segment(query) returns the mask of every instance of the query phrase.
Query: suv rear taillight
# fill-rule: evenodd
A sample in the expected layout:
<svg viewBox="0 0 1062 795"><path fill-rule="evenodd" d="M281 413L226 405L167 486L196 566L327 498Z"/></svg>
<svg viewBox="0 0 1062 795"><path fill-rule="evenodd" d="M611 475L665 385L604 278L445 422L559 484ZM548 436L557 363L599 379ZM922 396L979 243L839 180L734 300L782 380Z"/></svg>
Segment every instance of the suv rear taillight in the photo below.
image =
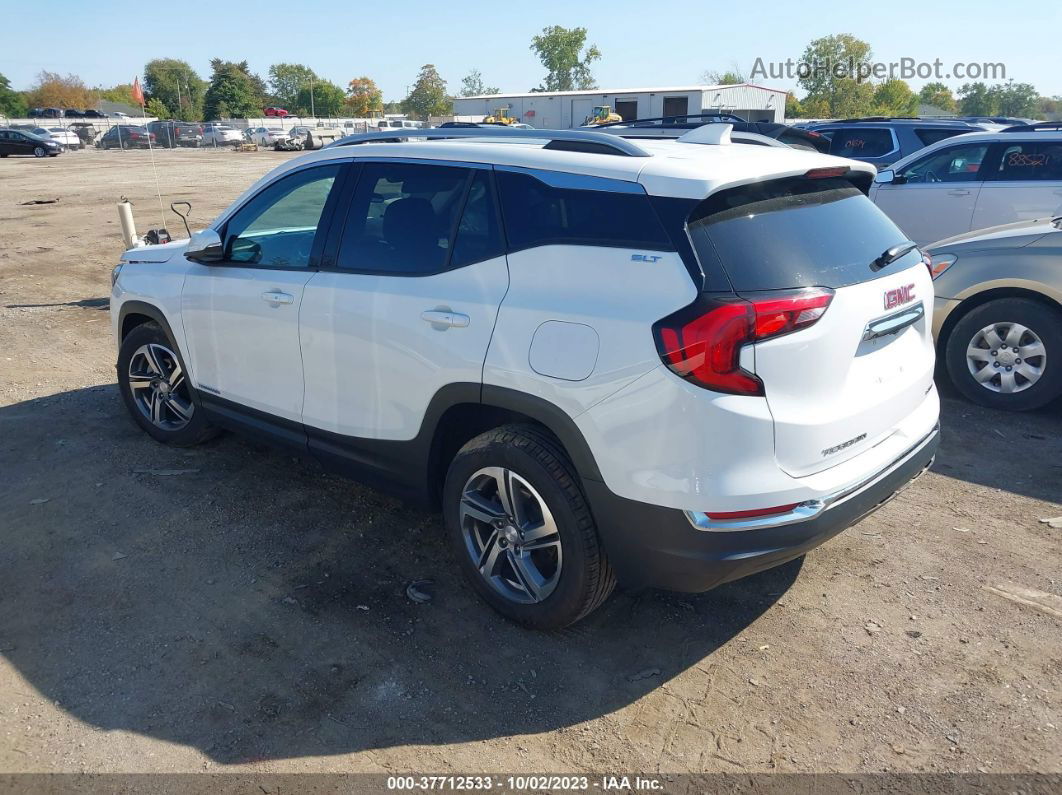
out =
<svg viewBox="0 0 1062 795"><path fill-rule="evenodd" d="M827 288L811 288L794 291L748 294L744 296L704 294L691 305L656 323L653 327L659 353L664 364L676 374L698 385L714 391L743 395L764 395L763 381L740 366L740 354L743 346L810 327L824 314L833 297L833 291Z"/></svg>

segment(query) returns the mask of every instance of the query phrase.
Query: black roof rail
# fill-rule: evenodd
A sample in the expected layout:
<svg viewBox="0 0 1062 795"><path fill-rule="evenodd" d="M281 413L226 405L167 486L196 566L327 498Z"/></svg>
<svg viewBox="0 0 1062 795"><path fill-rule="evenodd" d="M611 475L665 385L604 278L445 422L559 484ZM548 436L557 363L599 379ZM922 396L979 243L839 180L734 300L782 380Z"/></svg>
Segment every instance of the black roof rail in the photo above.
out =
<svg viewBox="0 0 1062 795"><path fill-rule="evenodd" d="M1032 124L1023 124L1011 126L1000 131L1005 133L1018 132L1050 131L1055 130L1062 131L1062 121L1049 121L1047 122L1040 122Z"/></svg>
<svg viewBox="0 0 1062 795"><path fill-rule="evenodd" d="M973 126L967 120L954 117L933 117L911 116L869 116L867 117L861 117L842 119L832 122L822 122L831 124L842 123L872 122L905 121L938 122Z"/></svg>
<svg viewBox="0 0 1062 795"><path fill-rule="evenodd" d="M651 157L650 153L631 141L613 135L587 130L561 130L515 129L503 126L499 127L488 126L473 128L406 128L350 135L329 144L324 148L354 145L375 142L394 142L407 138L441 139L470 138L474 139L497 138L557 141L573 143L596 144L593 148L603 154L607 153L616 155L640 157Z"/></svg>
<svg viewBox="0 0 1062 795"><path fill-rule="evenodd" d="M745 123L745 120L733 114L720 112L707 112L696 114L680 114L668 116L641 118L608 123L594 126L598 128L620 126L653 126L657 127L674 126L678 127L701 126L687 124L690 119L705 120L701 123ZM679 120L687 120L685 124Z"/></svg>

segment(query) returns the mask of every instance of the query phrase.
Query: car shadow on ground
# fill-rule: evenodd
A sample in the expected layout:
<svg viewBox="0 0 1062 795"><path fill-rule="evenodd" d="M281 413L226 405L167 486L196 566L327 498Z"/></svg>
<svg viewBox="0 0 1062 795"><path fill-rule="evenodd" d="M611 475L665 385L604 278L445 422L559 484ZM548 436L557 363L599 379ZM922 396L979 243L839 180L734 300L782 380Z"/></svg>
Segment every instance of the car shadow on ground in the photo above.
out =
<svg viewBox="0 0 1062 795"><path fill-rule="evenodd" d="M103 298L84 299L73 301L57 303L31 304L9 304L4 307L8 309L39 308L60 308L65 307L109 310L109 297L101 297Z"/></svg>
<svg viewBox="0 0 1062 795"><path fill-rule="evenodd" d="M711 666L712 653L751 624L791 586L800 571L801 561L696 596L648 592L616 595L599 611L571 629L553 633L527 632L505 621L479 602L457 576L438 519L361 486L322 474L316 465L227 436L191 451L168 448L153 442L128 421L113 384L17 403L0 409L0 649L29 685L75 718L97 728L125 730L194 747L221 763L326 755L407 744L438 744L490 739L573 726L625 707L692 666ZM432 578L433 601L420 605L406 596L409 582Z"/></svg>

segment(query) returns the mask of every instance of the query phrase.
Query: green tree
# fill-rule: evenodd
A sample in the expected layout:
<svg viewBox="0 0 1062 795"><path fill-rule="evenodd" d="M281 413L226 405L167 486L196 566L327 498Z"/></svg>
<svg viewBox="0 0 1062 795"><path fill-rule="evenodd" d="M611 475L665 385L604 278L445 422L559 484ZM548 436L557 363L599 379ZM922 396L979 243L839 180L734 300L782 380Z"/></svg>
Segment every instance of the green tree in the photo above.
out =
<svg viewBox="0 0 1062 795"><path fill-rule="evenodd" d="M805 118L804 113L804 108L793 92L788 92L786 97L785 114L785 119L794 119Z"/></svg>
<svg viewBox="0 0 1062 795"><path fill-rule="evenodd" d="M1000 115L1014 117L1032 117L1036 111L1038 94L1033 85L1026 83L1016 83L1011 80L1004 84L995 86L990 89L990 93L994 96Z"/></svg>
<svg viewBox="0 0 1062 795"><path fill-rule="evenodd" d="M880 84L874 89L872 110L875 115L900 116L918 116L919 102L919 96L913 92L905 81L898 79L890 79Z"/></svg>
<svg viewBox="0 0 1062 795"><path fill-rule="evenodd" d="M132 92L133 87L131 83L129 84L119 84L110 88L106 88L99 86L91 90L97 101L102 100L131 105L136 105Z"/></svg>
<svg viewBox="0 0 1062 795"><path fill-rule="evenodd" d="M837 34L814 40L806 47L801 60L807 67L804 74L798 78L798 82L807 93L804 103L812 102L827 107L827 116L840 117L850 117L867 115L873 102L873 88L866 82L869 74L872 52L869 44L849 34Z"/></svg>
<svg viewBox="0 0 1062 795"><path fill-rule="evenodd" d="M735 85L748 82L747 78L738 68L734 68L723 72L709 70L702 73L701 78L702 83L709 85Z"/></svg>
<svg viewBox="0 0 1062 795"><path fill-rule="evenodd" d="M452 112L452 103L446 92L446 83L441 77L433 64L427 64L422 67L410 93L401 103L402 111L408 114L420 117L426 120L433 115L443 115Z"/></svg>
<svg viewBox="0 0 1062 795"><path fill-rule="evenodd" d="M357 117L366 117L375 112L381 112L383 108L382 93L373 80L366 76L351 79L348 85L345 103L350 114Z"/></svg>
<svg viewBox="0 0 1062 795"><path fill-rule="evenodd" d="M313 70L302 64L279 63L270 66L268 73L272 97L276 104L294 112L301 110L298 106L300 93L308 88L311 81L315 82L320 80ZM308 113L310 109L308 104L304 110Z"/></svg>
<svg viewBox="0 0 1062 795"><path fill-rule="evenodd" d="M998 96L983 82L966 83L958 90L960 111L963 115L972 116L982 116L997 115L999 111L998 104Z"/></svg>
<svg viewBox="0 0 1062 795"><path fill-rule="evenodd" d="M227 62L215 57L211 62L212 72L210 83L204 97L204 119L209 120L224 118L234 118L257 117L262 111L256 86L248 71L246 62Z"/></svg>
<svg viewBox="0 0 1062 795"><path fill-rule="evenodd" d="M462 79L462 88L459 96L466 97L488 95L494 95L501 92L497 87L486 86L483 81L482 75L478 69L472 69L469 74Z"/></svg>
<svg viewBox="0 0 1062 795"><path fill-rule="evenodd" d="M188 121L201 119L206 84L186 61L169 58L161 58L150 61L145 65L143 87L150 101L157 100L170 110L172 117Z"/></svg>
<svg viewBox="0 0 1062 795"><path fill-rule="evenodd" d="M944 83L938 82L931 82L924 85L919 93L919 98L921 103L928 104L949 112L955 112L957 109L957 103L951 91Z"/></svg>
<svg viewBox="0 0 1062 795"><path fill-rule="evenodd" d="M1058 95L1051 97L1042 96L1038 98L1035 113L1036 117L1047 120L1058 118L1062 113L1062 96Z"/></svg>
<svg viewBox="0 0 1062 795"><path fill-rule="evenodd" d="M0 73L0 115L6 116L10 118L24 118L29 110L26 102L24 96L20 93L11 89L9 79Z"/></svg>
<svg viewBox="0 0 1062 795"><path fill-rule="evenodd" d="M587 29L582 27L568 29L560 26L551 26L543 29L542 34L533 37L530 49L535 52L547 71L545 80L538 90L543 91L558 91L579 90L597 88L591 70L591 64L601 58L601 52L594 44L586 48Z"/></svg>
<svg viewBox="0 0 1062 795"><path fill-rule="evenodd" d="M298 92L295 105L305 114L312 113L317 116L338 116L343 114L347 97L342 88L327 80L315 80L312 84L308 84Z"/></svg>
<svg viewBox="0 0 1062 795"><path fill-rule="evenodd" d="M148 116L153 116L160 119L168 119L172 118L172 114L169 108L158 98L153 97L147 100L145 107L145 111Z"/></svg>

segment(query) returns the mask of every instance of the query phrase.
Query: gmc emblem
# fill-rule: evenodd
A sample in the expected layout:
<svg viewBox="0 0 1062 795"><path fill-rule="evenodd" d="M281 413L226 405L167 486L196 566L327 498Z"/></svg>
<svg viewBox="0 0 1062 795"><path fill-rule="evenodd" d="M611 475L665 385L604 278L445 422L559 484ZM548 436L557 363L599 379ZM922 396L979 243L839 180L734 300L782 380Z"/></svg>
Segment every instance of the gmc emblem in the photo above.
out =
<svg viewBox="0 0 1062 795"><path fill-rule="evenodd" d="M910 302L915 299L915 285L912 283L907 285L893 289L885 291L884 296L884 308L887 310Z"/></svg>

